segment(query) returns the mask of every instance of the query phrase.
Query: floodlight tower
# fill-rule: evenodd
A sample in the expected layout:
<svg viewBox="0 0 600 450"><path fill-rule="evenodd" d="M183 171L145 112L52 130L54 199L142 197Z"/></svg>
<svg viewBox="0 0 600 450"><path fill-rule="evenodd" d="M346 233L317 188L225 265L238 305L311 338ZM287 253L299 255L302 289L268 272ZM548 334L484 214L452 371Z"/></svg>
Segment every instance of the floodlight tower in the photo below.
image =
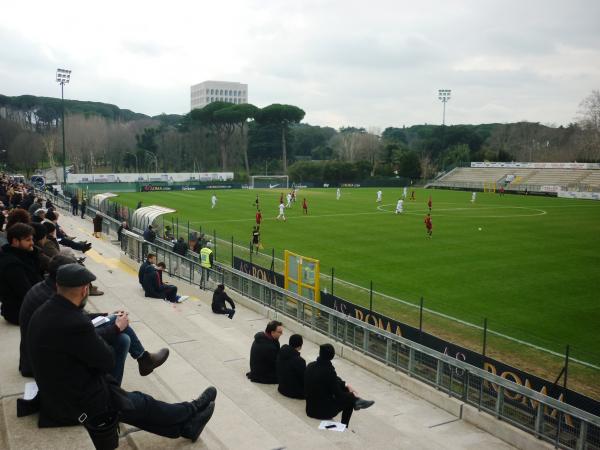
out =
<svg viewBox="0 0 600 450"><path fill-rule="evenodd" d="M61 105L62 127L63 156L63 183L67 184L66 183L67 178L66 167L66 156L65 135L64 112L64 85L70 83L71 70L64 69L58 68L56 74L56 80L61 86Z"/></svg>
<svg viewBox="0 0 600 450"><path fill-rule="evenodd" d="M442 101L443 105L443 126L445 126L445 113L446 103L450 100L451 96L451 90L449 89L439 89L438 92L438 99Z"/></svg>

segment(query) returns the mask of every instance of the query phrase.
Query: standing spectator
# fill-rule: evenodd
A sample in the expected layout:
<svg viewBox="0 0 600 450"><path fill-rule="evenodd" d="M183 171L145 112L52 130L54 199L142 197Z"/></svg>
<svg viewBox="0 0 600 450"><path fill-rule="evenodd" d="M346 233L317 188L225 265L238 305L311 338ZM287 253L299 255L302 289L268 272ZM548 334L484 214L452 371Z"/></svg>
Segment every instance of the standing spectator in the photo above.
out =
<svg viewBox="0 0 600 450"><path fill-rule="evenodd" d="M93 219L93 233L94 237L99 238L101 238L102 234L102 221L103 221L102 217L99 212L95 212L97 213Z"/></svg>
<svg viewBox="0 0 600 450"><path fill-rule="evenodd" d="M108 374L114 366L114 353L98 335L88 317L82 314L81 310L86 301L89 283L96 278L93 274L79 264L68 264L59 268L56 276L57 294L38 308L32 317L27 332L28 348L36 383L39 388L40 406L39 427L76 425L83 411L91 420L116 410L123 422L153 433L172 438L183 437L195 442L213 414L216 389L210 387L194 401L172 404L161 402L142 392L127 392L119 388Z"/></svg>
<svg viewBox="0 0 600 450"><path fill-rule="evenodd" d="M375 401L370 401L359 398L355 390L348 384L338 377L334 367L331 362L335 355L335 348L330 344L324 344L320 346L319 356L316 361L309 364L306 369L305 378L306 414L310 417L323 420L330 420L342 411L341 422L348 426L353 410L365 409L373 405Z"/></svg>
<svg viewBox="0 0 600 450"><path fill-rule="evenodd" d="M18 325L20 308L26 293L33 285L42 280L42 276L40 272L38 251L34 246L33 238L34 234L33 228L28 224L18 223L8 228L7 235L8 244L3 245L0 255L0 287L1 315L10 323Z"/></svg>
<svg viewBox="0 0 600 450"><path fill-rule="evenodd" d="M163 234L164 239L171 242L175 241L175 239L170 225L166 225L164 229L164 236Z"/></svg>
<svg viewBox="0 0 600 450"><path fill-rule="evenodd" d="M144 232L143 234L143 238L147 241L153 244L156 238L156 233L153 229L152 225L149 224L147 228Z"/></svg>
<svg viewBox="0 0 600 450"><path fill-rule="evenodd" d="M228 315L229 319L232 319L235 313L235 305L232 299L228 295L225 291L225 288L223 284L219 284L213 294L212 303L211 305L213 313L218 314L224 314ZM226 308L226 301L231 307L230 309Z"/></svg>
<svg viewBox="0 0 600 450"><path fill-rule="evenodd" d="M283 333L282 323L278 321L274 320L269 322L264 332L260 332L255 335L250 354L250 371L246 375L251 381L266 384L277 384L276 362L280 347L279 339Z"/></svg>
<svg viewBox="0 0 600 450"><path fill-rule="evenodd" d="M119 242L122 242L122 235L123 230L130 230L127 221L123 221L119 227L117 233Z"/></svg>
<svg viewBox="0 0 600 450"><path fill-rule="evenodd" d="M209 280L210 275L210 271L214 264L214 259L212 248L212 242L207 242L205 247L201 249L200 254L201 277L200 284L200 289L206 289L206 284Z"/></svg>
<svg viewBox="0 0 600 450"><path fill-rule="evenodd" d="M45 206L45 207L48 211L48 209L54 208L54 206L51 200L50 199L49 197L46 201Z"/></svg>
<svg viewBox="0 0 600 450"><path fill-rule="evenodd" d="M179 237L179 238L174 244L173 248L173 252L183 257L186 256L189 249L188 246L183 237ZM179 274L179 266L182 265L183 267L183 262L179 258L175 258L174 269L173 268L174 273Z"/></svg>
<svg viewBox="0 0 600 450"><path fill-rule="evenodd" d="M73 194L70 201L72 209L72 214L74 215L78 215L79 200L76 194Z"/></svg>
<svg viewBox="0 0 600 450"><path fill-rule="evenodd" d="M82 200L80 207L81 207L81 218L84 219L84 216L86 212L87 204L87 202L85 196Z"/></svg>
<svg viewBox="0 0 600 450"><path fill-rule="evenodd" d="M283 395L291 398L304 399L304 376L306 368L306 361L299 355L303 344L303 339L301 335L297 334L293 334L289 339L289 343L282 346L278 354L276 362L277 376L279 385L277 390Z"/></svg>

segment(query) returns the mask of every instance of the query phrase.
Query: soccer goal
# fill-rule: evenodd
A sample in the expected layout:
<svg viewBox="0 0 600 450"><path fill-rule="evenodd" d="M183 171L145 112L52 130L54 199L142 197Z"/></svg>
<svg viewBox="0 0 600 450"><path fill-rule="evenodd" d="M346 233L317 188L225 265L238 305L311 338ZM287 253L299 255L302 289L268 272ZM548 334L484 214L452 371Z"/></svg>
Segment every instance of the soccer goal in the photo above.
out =
<svg viewBox="0 0 600 450"><path fill-rule="evenodd" d="M288 175L274 175L268 176L256 175L251 177L250 189L259 188L266 188L270 189L279 188L289 188L289 179Z"/></svg>

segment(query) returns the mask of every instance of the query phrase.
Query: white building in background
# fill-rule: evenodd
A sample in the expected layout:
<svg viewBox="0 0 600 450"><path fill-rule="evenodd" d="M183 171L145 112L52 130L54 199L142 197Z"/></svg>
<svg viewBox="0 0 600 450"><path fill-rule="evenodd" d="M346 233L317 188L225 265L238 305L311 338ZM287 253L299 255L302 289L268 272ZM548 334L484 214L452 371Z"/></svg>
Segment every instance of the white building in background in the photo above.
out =
<svg viewBox="0 0 600 450"><path fill-rule="evenodd" d="M201 108L215 101L220 101L238 104L248 103L248 85L236 82L216 81L204 81L204 82L191 86L191 109Z"/></svg>

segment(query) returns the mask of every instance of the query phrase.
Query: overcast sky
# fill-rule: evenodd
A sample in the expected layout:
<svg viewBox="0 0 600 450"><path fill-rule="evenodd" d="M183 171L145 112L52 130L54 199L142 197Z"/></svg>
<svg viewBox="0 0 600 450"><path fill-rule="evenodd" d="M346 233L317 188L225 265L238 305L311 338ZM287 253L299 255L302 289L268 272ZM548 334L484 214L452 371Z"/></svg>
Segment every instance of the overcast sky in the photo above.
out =
<svg viewBox="0 0 600 450"><path fill-rule="evenodd" d="M72 83L65 88L65 98L105 102L150 115L162 113L188 113L190 106L190 86L205 80L221 80L248 83L249 101L260 107L273 103L295 104L306 111L305 122L318 125L380 127L442 122L442 104L437 98L437 89L453 89L446 113L446 124L530 121L559 125L574 121L580 101L594 89L600 89L600 0L441 1L267 0L175 1L45 1L3 2L0 18L0 95L20 95L61 96L54 77L57 66L72 69Z"/></svg>

